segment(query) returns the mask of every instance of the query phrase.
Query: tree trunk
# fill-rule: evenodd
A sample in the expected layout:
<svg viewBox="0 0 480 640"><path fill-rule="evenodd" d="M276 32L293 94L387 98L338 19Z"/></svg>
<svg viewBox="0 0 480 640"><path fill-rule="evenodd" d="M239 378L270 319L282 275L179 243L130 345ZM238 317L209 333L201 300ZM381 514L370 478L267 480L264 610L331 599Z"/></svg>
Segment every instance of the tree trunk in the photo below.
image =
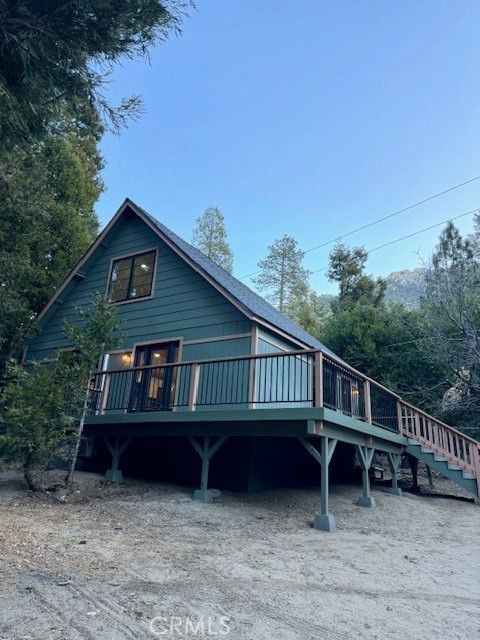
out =
<svg viewBox="0 0 480 640"><path fill-rule="evenodd" d="M32 470L32 462L33 462L31 453L29 453L25 461L23 469L24 473L24 477L30 490L37 491L38 487Z"/></svg>
<svg viewBox="0 0 480 640"><path fill-rule="evenodd" d="M413 483L412 486L413 490L417 492L419 491L418 480L418 461L415 457L410 454L407 454L407 456L411 470L412 474L412 479Z"/></svg>
<svg viewBox="0 0 480 640"><path fill-rule="evenodd" d="M75 439L75 443L65 483L67 491L69 491L73 482L73 479L78 458L78 454L80 446L88 404L89 394L90 389L88 383L83 405L83 406Z"/></svg>
<svg viewBox="0 0 480 640"><path fill-rule="evenodd" d="M426 466L427 474L430 488L431 487L433 487L433 479L430 467L427 464Z"/></svg>

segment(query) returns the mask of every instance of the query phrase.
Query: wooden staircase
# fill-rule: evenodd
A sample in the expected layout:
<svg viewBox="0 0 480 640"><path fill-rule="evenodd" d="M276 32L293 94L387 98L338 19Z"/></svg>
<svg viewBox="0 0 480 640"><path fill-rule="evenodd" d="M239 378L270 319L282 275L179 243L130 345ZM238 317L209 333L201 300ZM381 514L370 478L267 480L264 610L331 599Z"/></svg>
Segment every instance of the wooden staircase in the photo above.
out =
<svg viewBox="0 0 480 640"><path fill-rule="evenodd" d="M480 443L402 400L398 404L398 420L401 433L408 438L407 452L444 476L474 495L475 499L480 500Z"/></svg>

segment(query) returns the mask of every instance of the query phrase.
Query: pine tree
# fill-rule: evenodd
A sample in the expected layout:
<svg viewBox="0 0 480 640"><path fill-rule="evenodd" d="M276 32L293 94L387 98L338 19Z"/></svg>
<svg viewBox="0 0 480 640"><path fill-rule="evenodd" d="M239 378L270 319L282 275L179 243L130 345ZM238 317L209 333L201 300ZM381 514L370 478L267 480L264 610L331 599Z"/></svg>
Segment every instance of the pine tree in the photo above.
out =
<svg viewBox="0 0 480 640"><path fill-rule="evenodd" d="M381 278L375 279L363 272L368 258L368 252L362 247L350 249L346 246L341 244L336 246L330 255L330 263L327 275L330 280L338 283L339 289L338 304L360 303L377 305L383 302L387 283Z"/></svg>
<svg viewBox="0 0 480 640"><path fill-rule="evenodd" d="M97 294L93 299L92 306L86 310L82 310L79 314L82 323L66 322L64 327L66 335L76 349L74 361L65 363L69 369L69 377L71 390L70 401L77 426L72 435L70 463L66 481L67 490L71 488L77 461L89 399L89 383L101 357L118 346L119 336L119 324L116 310L103 295Z"/></svg>
<svg viewBox="0 0 480 640"><path fill-rule="evenodd" d="M303 289L310 274L308 270L303 267L304 252L299 248L296 240L288 235L284 235L269 246L266 258L260 261L258 265L260 272L253 282L259 292L263 295L281 311L285 312L292 297L299 294Z"/></svg>
<svg viewBox="0 0 480 640"><path fill-rule="evenodd" d="M416 404L430 408L424 389L434 388L439 378L424 355L419 353L417 342L423 331L421 313L405 309L402 305L388 306L384 303L385 284L382 279L376 279L364 273L368 253L361 247L350 249L341 245L333 250L330 257L329 278L339 285L339 297L332 302L332 313L327 319L321 331L320 339L347 362L387 386L415 399Z"/></svg>
<svg viewBox="0 0 480 640"><path fill-rule="evenodd" d="M463 238L453 223L449 223L442 233L428 268L426 278L427 286L421 309L426 326L423 339L419 343L419 348L428 358L439 374L439 387L444 391L438 409L445 411L445 420L451 421L461 428L478 428L478 415L480 411L480 263L475 251L478 240L478 227L471 239Z"/></svg>
<svg viewBox="0 0 480 640"><path fill-rule="evenodd" d="M329 306L324 299L306 284L302 287L299 287L290 298L284 311L290 318L306 331L318 339L320 335L326 320L330 312Z"/></svg>
<svg viewBox="0 0 480 640"><path fill-rule="evenodd" d="M149 47L180 31L182 21L192 3L187 0L121 0L24 0L20 2L8 2L1 0L0 6L0 137L5 147L23 140L39 139L68 114L68 118L82 128L90 128L101 122L117 130L129 115L137 115L141 103L137 96L126 98L117 108L107 100L103 91L113 65L121 59L147 55Z"/></svg>
<svg viewBox="0 0 480 640"><path fill-rule="evenodd" d="M69 453L70 467L66 480L67 488L71 485L87 408L88 388L91 375L102 355L118 345L118 325L115 308L110 306L104 296L99 295L93 299L91 307L81 314L82 324L65 324L65 331L75 350L59 352L49 363L35 363L27 368L11 362L7 368L7 383L1 392L0 411L0 452L7 458L23 467L25 481L32 490L45 489L44 482L45 473L53 456Z"/></svg>
<svg viewBox="0 0 480 640"><path fill-rule="evenodd" d="M99 227L94 207L103 187L100 177L102 161L96 149L97 140L95 136L73 130L47 137L41 143L12 149L7 157L0 158L0 259L0 384L0 388L6 362L19 353L31 333L35 316L44 306L56 288L94 239Z"/></svg>
<svg viewBox="0 0 480 640"><path fill-rule="evenodd" d="M233 267L233 253L228 243L226 230L224 216L220 209L214 205L206 209L203 214L195 220L195 227L192 236L192 243L213 261L230 273L232 273Z"/></svg>

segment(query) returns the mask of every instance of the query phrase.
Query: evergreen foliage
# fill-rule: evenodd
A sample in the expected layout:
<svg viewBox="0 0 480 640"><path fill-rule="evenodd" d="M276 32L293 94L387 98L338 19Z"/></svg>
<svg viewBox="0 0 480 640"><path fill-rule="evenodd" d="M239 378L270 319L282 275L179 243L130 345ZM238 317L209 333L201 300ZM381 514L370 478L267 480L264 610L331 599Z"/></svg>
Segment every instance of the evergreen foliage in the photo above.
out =
<svg viewBox="0 0 480 640"><path fill-rule="evenodd" d="M233 267L233 253L228 243L226 230L224 216L220 209L214 205L206 209L203 214L195 220L195 226L192 237L192 243L213 261L230 273L232 273Z"/></svg>
<svg viewBox="0 0 480 640"><path fill-rule="evenodd" d="M304 252L298 246L298 242L288 235L284 235L269 246L267 256L257 264L261 273L254 279L254 283L259 292L264 296L281 311L285 312L296 296L301 296L309 276L309 271L303 267Z"/></svg>
<svg viewBox="0 0 480 640"><path fill-rule="evenodd" d="M319 339L327 318L331 312L329 302L326 301L323 296L318 295L308 284L304 284L298 287L290 297L284 311L290 318L311 335Z"/></svg>
<svg viewBox="0 0 480 640"><path fill-rule="evenodd" d="M65 329L74 350L60 352L50 361L43 363L34 363L28 367L23 367L11 361L7 369L7 382L2 392L0 407L0 421L2 428L0 438L0 450L4 456L22 466L28 486L33 490L44 489L44 476L49 464L54 456L63 455L70 459L67 487L72 482L87 406L87 395L90 378L102 355L118 345L118 325L115 308L110 306L103 296L97 295L88 311L81 312L81 321L77 324L66 324Z"/></svg>
<svg viewBox="0 0 480 640"><path fill-rule="evenodd" d="M464 238L453 224L449 223L442 233L426 274L427 290L421 306L426 325L425 333L419 344L421 350L438 370L440 384L443 391L437 410L443 410L446 419L466 430L477 430L478 436L480 408L480 261L476 248L479 241L478 220L473 238Z"/></svg>
<svg viewBox="0 0 480 640"><path fill-rule="evenodd" d="M420 312L406 309L403 305L387 306L384 300L385 284L383 280L374 278L364 273L368 253L362 248L349 249L340 245L334 249L330 257L329 278L339 284L339 296L332 304L332 315L327 318L321 336L323 342L351 365L387 386L408 397L418 405L429 408L432 397L426 390L437 389L437 374L431 362L418 348L418 342L425 330L423 317Z"/></svg>
<svg viewBox="0 0 480 640"><path fill-rule="evenodd" d="M339 287L338 303L342 305L359 303L376 305L383 302L387 283L382 279L374 279L363 272L369 255L364 248L358 247L351 249L341 244L335 247L330 256L330 263L327 276L330 280L338 283Z"/></svg>
<svg viewBox="0 0 480 640"><path fill-rule="evenodd" d="M0 420L3 424L0 439L0 450L6 459L18 463L23 469L25 479L30 489L37 490L44 486L44 475L53 456L61 452L66 443L67 434L73 423L73 417L69 411L65 401L65 391L68 385L67 371L57 358L47 365L35 364L28 369L14 363L8 366L7 383L2 393L0 409Z"/></svg>
<svg viewBox="0 0 480 640"><path fill-rule="evenodd" d="M81 129L90 129L102 122L115 131L132 115L138 114L141 103L138 96L127 97L117 106L110 105L102 91L113 65L123 59L147 55L149 47L180 31L182 21L191 5L187 0L121 0L25 0L18 2L0 0L0 137L4 143L17 144L22 140L38 139L49 133L51 126L64 119L65 115Z"/></svg>
<svg viewBox="0 0 480 640"><path fill-rule="evenodd" d="M19 147L0 159L0 200L2 204L0 215L0 346L0 386L7 360L18 354L33 330L35 316L43 307L67 274L92 242L98 230L98 223L94 207L103 187L99 174L102 162L96 148L97 138L85 132L82 136L74 129L44 139L41 143L25 147Z"/></svg>

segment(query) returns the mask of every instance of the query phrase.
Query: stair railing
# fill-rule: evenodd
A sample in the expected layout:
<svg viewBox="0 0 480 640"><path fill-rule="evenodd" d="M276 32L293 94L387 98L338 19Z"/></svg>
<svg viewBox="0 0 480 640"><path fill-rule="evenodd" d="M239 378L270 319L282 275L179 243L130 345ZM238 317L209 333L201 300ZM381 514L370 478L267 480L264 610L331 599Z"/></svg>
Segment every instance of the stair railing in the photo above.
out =
<svg viewBox="0 0 480 640"><path fill-rule="evenodd" d="M408 403L399 399L397 404L398 410L399 431L407 437L413 439L450 463L455 465L476 478L480 494L480 443L466 435Z"/></svg>

